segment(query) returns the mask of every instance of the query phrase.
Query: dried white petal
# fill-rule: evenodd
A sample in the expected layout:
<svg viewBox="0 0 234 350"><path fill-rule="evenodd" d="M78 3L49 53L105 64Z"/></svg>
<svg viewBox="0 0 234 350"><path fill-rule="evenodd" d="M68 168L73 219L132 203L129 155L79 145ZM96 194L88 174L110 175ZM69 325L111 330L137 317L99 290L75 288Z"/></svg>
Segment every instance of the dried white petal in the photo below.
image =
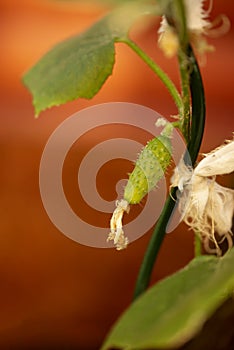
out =
<svg viewBox="0 0 234 350"><path fill-rule="evenodd" d="M205 158L201 160L197 167L195 168L194 173L194 174L205 177L226 174L228 174L234 171L234 141L230 141L230 142L218 148L207 154Z"/></svg>
<svg viewBox="0 0 234 350"><path fill-rule="evenodd" d="M169 25L164 15L163 14L160 24L160 28L159 26L158 32L159 34L164 33L167 29L168 31Z"/></svg>
<svg viewBox="0 0 234 350"><path fill-rule="evenodd" d="M167 23L166 19L164 17L161 22L161 25L158 31L159 34L158 43L159 48L161 49L166 57L169 58L173 57L177 52L179 48L179 41L178 37L175 32L174 28L170 27Z"/></svg>
<svg viewBox="0 0 234 350"><path fill-rule="evenodd" d="M193 208L195 209L197 218L201 221L204 212L205 212L209 197L209 180L205 178L206 179L197 176L193 176L192 178L191 185L191 189L190 194L191 198L189 198L190 201Z"/></svg>
<svg viewBox="0 0 234 350"><path fill-rule="evenodd" d="M233 244L229 238L232 234L231 230L234 211L234 190L223 187L218 184L213 180L211 180L197 176L193 176L192 179L191 184L186 187L182 194L179 204L179 209L182 215L184 222L195 231L200 233L201 237L204 239L208 238L210 240L214 242L217 252L219 252L219 248L218 244L224 239L227 238L229 247ZM215 238L215 233L220 236L220 240Z"/></svg>
<svg viewBox="0 0 234 350"><path fill-rule="evenodd" d="M123 199L119 201L116 201L116 208L113 213L112 217L110 221L110 232L107 239L107 242L113 240L115 246L117 250L121 250L126 248L128 244L128 238L124 236L123 226L122 224L122 220L124 212L129 212L129 203L125 200Z"/></svg>
<svg viewBox="0 0 234 350"><path fill-rule="evenodd" d="M189 184L191 181L193 170L191 167L186 166L183 160L183 158L179 163L177 167L174 169L174 173L172 177L171 178L171 186L174 187L178 187L178 189L182 192L185 186Z"/></svg>
<svg viewBox="0 0 234 350"><path fill-rule="evenodd" d="M203 6L204 4L204 0L185 0L184 3L185 7L186 17L187 27L189 31L203 32L205 28L210 26L210 22L208 19L212 7L212 3L208 10L204 10ZM169 25L164 15L162 18L158 32L158 33L162 33L168 30L170 26Z"/></svg>
<svg viewBox="0 0 234 350"><path fill-rule="evenodd" d="M210 187L210 191L209 202L207 206L207 213L209 216L214 218L214 226L215 232L221 236L226 234L227 232L231 233L233 213L234 213L234 190L220 186L217 182L213 182L212 186Z"/></svg>
<svg viewBox="0 0 234 350"><path fill-rule="evenodd" d="M179 165L175 170L171 181L173 186L178 186L181 193L181 197L179 203L179 209L185 223L195 231L200 233L207 251L213 252L214 250L209 247L209 240L215 244L215 251L219 256L221 251L219 247L219 243L226 239L228 243L228 247L232 246L231 232L234 212L234 190L220 186L215 180L216 175L229 173L234 171L234 143L232 141L227 144L218 148L207 155L198 165L193 172L182 160Z"/></svg>
<svg viewBox="0 0 234 350"><path fill-rule="evenodd" d="M210 21L208 19L212 6L212 1L210 7L208 10L204 10L203 6L204 4L204 0L185 0L184 2L186 15L187 25L188 29L191 31L203 32L205 28L209 26L210 25Z"/></svg>

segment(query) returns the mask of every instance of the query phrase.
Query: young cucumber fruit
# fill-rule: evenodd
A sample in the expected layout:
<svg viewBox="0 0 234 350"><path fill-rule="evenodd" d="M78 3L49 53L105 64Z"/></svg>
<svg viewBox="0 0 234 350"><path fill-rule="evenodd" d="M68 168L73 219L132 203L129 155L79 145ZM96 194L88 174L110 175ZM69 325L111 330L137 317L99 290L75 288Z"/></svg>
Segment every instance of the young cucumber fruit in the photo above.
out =
<svg viewBox="0 0 234 350"><path fill-rule="evenodd" d="M138 204L147 193L152 190L163 176L166 170L170 163L172 151L171 141L170 137L161 134L157 137L149 141L145 147L142 150L136 162L135 168L131 174L130 173L129 179L124 191L124 199L130 204Z"/></svg>

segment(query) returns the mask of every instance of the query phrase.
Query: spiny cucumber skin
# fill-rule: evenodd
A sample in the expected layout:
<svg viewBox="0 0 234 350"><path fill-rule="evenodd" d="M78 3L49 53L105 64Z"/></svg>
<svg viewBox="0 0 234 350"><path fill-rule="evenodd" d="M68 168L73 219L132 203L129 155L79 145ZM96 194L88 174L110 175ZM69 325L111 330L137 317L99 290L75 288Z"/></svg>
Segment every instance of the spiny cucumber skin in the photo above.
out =
<svg viewBox="0 0 234 350"><path fill-rule="evenodd" d="M124 191L124 199L128 201L129 204L138 204L146 194L154 188L158 182L163 176L165 171L170 163L172 150L170 138L161 135L149 141L145 147L142 150L136 162L135 167L133 171L130 175L129 179Z"/></svg>

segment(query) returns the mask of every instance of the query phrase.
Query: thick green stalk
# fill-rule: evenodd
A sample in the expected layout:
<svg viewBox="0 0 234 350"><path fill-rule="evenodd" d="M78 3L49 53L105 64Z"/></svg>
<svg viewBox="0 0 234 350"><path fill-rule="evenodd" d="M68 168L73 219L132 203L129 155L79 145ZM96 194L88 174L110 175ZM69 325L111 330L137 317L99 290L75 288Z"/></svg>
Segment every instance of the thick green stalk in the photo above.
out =
<svg viewBox="0 0 234 350"><path fill-rule="evenodd" d="M189 39L187 27L186 11L185 10L184 1L182 0L173 0L172 5L171 3L172 9L173 13L174 11L173 18L175 19L175 23L174 24L176 28L176 32L177 32L180 44L180 48L185 52L188 46Z"/></svg>
<svg viewBox="0 0 234 350"><path fill-rule="evenodd" d="M190 73L190 67L188 58L187 54L188 42L188 35L185 9L183 0L173 0L167 8L165 14L166 19L168 23L174 30L178 36L179 44L178 57L180 73L181 85L181 91L183 106L183 110L180 114L180 129L187 143L189 142L190 136L190 124L191 120L190 101L190 90L189 85Z"/></svg>
<svg viewBox="0 0 234 350"><path fill-rule="evenodd" d="M190 138L190 124L191 120L190 101L190 81L189 83L190 77L189 71L190 69L189 62L186 54L181 48L178 53L178 58L180 71L181 85L182 92L183 108L183 113L180 118L181 122L181 131L187 143L189 142Z"/></svg>
<svg viewBox="0 0 234 350"><path fill-rule="evenodd" d="M163 83L168 90L172 97L181 115L183 112L183 103L180 95L175 85L174 84L165 72L152 60L140 47L129 38L119 38L116 42L121 42L127 44L153 71L159 78Z"/></svg>
<svg viewBox="0 0 234 350"><path fill-rule="evenodd" d="M203 85L200 71L191 47L188 48L188 57L192 64L192 69L190 77L190 88L192 104L192 115L191 134L191 138L184 157L185 164L194 165L199 151L203 135L205 122L205 102ZM176 203L176 194L177 188L173 188L171 193L168 197L163 210L156 225L144 257L137 280L134 295L134 299L136 298L145 291L149 284L153 268L160 248L166 233L166 228L171 215Z"/></svg>
<svg viewBox="0 0 234 350"><path fill-rule="evenodd" d="M188 36L187 23L185 9L183 0L174 0L172 6L172 11L174 12L173 17L175 20L174 26L178 36L179 42L178 58L180 74L182 95L183 107L183 113L180 117L181 125L181 131L187 143L189 142L190 138L190 125L191 121L190 98L190 88L189 84L190 76L190 62L188 58L187 52L188 48Z"/></svg>

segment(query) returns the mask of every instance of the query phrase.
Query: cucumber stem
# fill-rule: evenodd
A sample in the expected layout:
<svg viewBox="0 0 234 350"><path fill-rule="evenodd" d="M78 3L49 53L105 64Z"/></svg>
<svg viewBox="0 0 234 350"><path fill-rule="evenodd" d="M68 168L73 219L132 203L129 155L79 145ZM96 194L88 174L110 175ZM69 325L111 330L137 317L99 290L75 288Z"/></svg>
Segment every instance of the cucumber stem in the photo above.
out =
<svg viewBox="0 0 234 350"><path fill-rule="evenodd" d="M199 151L203 136L204 130L206 110L205 109L205 98L202 80L199 68L191 47L189 45L188 50L188 57L192 65L192 70L190 76L190 89L192 104L191 138L187 147L187 151L184 156L184 160L185 164L194 165ZM177 187L171 189L171 191L167 199L162 212L156 225L151 238L141 265L136 284L134 294L134 300L145 291L149 284L153 268L160 248L166 233L166 228L171 215L176 204L176 197Z"/></svg>

